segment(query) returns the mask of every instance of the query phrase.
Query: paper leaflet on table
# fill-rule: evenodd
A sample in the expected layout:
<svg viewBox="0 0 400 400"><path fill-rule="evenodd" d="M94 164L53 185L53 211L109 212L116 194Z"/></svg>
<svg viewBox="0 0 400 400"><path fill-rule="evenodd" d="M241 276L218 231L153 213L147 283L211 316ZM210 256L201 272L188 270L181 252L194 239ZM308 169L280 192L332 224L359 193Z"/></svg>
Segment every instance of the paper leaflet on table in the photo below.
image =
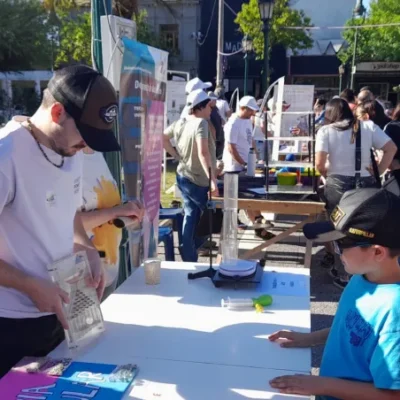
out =
<svg viewBox="0 0 400 400"><path fill-rule="evenodd" d="M59 400L68 398L75 399L118 400L122 399L126 391L131 385L138 371L137 366L132 364L121 366L106 364L75 362L68 359L51 359L46 357L34 360L30 358L24 359L6 375L0 381L0 391L2 400L40 399L45 400ZM57 374L50 376L49 371Z"/></svg>
<svg viewBox="0 0 400 400"><path fill-rule="evenodd" d="M293 296L302 297L304 296L309 297L309 285L310 287L309 277L305 275L280 272L271 272L267 271L264 272L262 281L260 285L258 285L257 290L259 292L266 293L270 295Z"/></svg>

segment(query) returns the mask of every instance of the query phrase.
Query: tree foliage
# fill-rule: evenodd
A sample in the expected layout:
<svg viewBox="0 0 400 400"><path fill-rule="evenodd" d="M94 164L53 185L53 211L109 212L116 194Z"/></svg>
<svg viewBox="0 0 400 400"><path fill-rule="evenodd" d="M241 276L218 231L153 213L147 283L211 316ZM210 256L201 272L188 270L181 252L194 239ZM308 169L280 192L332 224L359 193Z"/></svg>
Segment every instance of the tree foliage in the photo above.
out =
<svg viewBox="0 0 400 400"><path fill-rule="evenodd" d="M59 40L59 47L56 61L56 65L73 62L77 62L91 64L91 20L90 13L85 11L76 13L76 10L66 9L60 9L60 7L56 7L56 12L60 21ZM137 40L142 43L155 47L161 48L165 48L161 39L154 31L147 21L147 11L142 9L139 13L133 16L137 26Z"/></svg>
<svg viewBox="0 0 400 400"><path fill-rule="evenodd" d="M47 23L48 15L39 0L0 0L0 71L4 72L28 70L43 67L49 68L51 63L49 41L47 35L48 28Z"/></svg>
<svg viewBox="0 0 400 400"><path fill-rule="evenodd" d="M392 27L381 27L365 28L359 29L356 54L357 62L364 61L400 61L400 26L394 26ZM370 5L370 10L365 19L362 18L352 19L347 22L347 26L381 24L400 23L400 0L373 0ZM348 29L343 32L343 37L350 45L339 53L339 57L343 63L347 63L352 57L355 39L355 29Z"/></svg>
<svg viewBox="0 0 400 400"><path fill-rule="evenodd" d="M57 54L55 62L56 66L73 62L83 63L89 65L91 64L91 16L89 12L82 12L75 15L71 12L65 10L58 13L58 18L60 19L59 42Z"/></svg>
<svg viewBox="0 0 400 400"><path fill-rule="evenodd" d="M275 44L281 44L295 53L299 50L306 49L312 47L313 41L309 33L304 30L296 30L282 29L286 27L303 26L311 26L311 19L302 11L295 10L290 8L288 0L276 0L275 3L269 34L269 43L271 48ZM249 3L243 3L241 12L240 10L235 21L239 26L240 31L251 36L254 45L255 53L261 58L263 58L264 41L264 37L262 29L263 25L259 11L258 0L250 0Z"/></svg>

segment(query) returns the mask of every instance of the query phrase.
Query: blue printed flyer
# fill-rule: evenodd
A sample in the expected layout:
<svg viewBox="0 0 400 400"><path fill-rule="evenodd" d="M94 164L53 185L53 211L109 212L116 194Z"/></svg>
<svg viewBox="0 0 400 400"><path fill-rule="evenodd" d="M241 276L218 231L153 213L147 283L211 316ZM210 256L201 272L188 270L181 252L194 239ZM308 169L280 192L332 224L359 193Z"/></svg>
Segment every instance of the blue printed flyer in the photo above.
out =
<svg viewBox="0 0 400 400"><path fill-rule="evenodd" d="M43 400L80 399L109 400L119 400L123 398L124 394L131 385L137 373L138 369L136 365L130 364L118 366L116 365L76 362L66 359L55 360L47 358L39 359L24 359L6 375L0 381L1 400L39 399Z"/></svg>

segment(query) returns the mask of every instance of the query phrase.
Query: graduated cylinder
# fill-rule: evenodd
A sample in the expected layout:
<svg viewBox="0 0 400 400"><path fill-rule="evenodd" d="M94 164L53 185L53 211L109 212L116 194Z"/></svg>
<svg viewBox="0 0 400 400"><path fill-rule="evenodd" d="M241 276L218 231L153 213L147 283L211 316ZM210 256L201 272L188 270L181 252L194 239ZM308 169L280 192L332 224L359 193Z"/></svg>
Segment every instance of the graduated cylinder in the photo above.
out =
<svg viewBox="0 0 400 400"><path fill-rule="evenodd" d="M226 173L224 176L224 210L223 227L222 254L222 260L224 264L237 260L238 256L237 230L238 228L238 175Z"/></svg>

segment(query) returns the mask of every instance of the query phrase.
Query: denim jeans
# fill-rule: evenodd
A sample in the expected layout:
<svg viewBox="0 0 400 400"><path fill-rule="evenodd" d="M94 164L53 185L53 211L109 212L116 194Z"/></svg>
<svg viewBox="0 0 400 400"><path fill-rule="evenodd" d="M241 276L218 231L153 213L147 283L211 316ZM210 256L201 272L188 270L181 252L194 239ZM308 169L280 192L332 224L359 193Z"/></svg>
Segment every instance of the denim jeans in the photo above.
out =
<svg viewBox="0 0 400 400"><path fill-rule="evenodd" d="M177 175L177 182L179 190L181 191L184 204L184 216L182 237L183 235L181 253L183 261L188 262L197 262L198 258L197 250L204 242L206 238L196 238L196 230L201 216L207 205L208 197L208 187L204 187L196 185L188 179L178 174Z"/></svg>

